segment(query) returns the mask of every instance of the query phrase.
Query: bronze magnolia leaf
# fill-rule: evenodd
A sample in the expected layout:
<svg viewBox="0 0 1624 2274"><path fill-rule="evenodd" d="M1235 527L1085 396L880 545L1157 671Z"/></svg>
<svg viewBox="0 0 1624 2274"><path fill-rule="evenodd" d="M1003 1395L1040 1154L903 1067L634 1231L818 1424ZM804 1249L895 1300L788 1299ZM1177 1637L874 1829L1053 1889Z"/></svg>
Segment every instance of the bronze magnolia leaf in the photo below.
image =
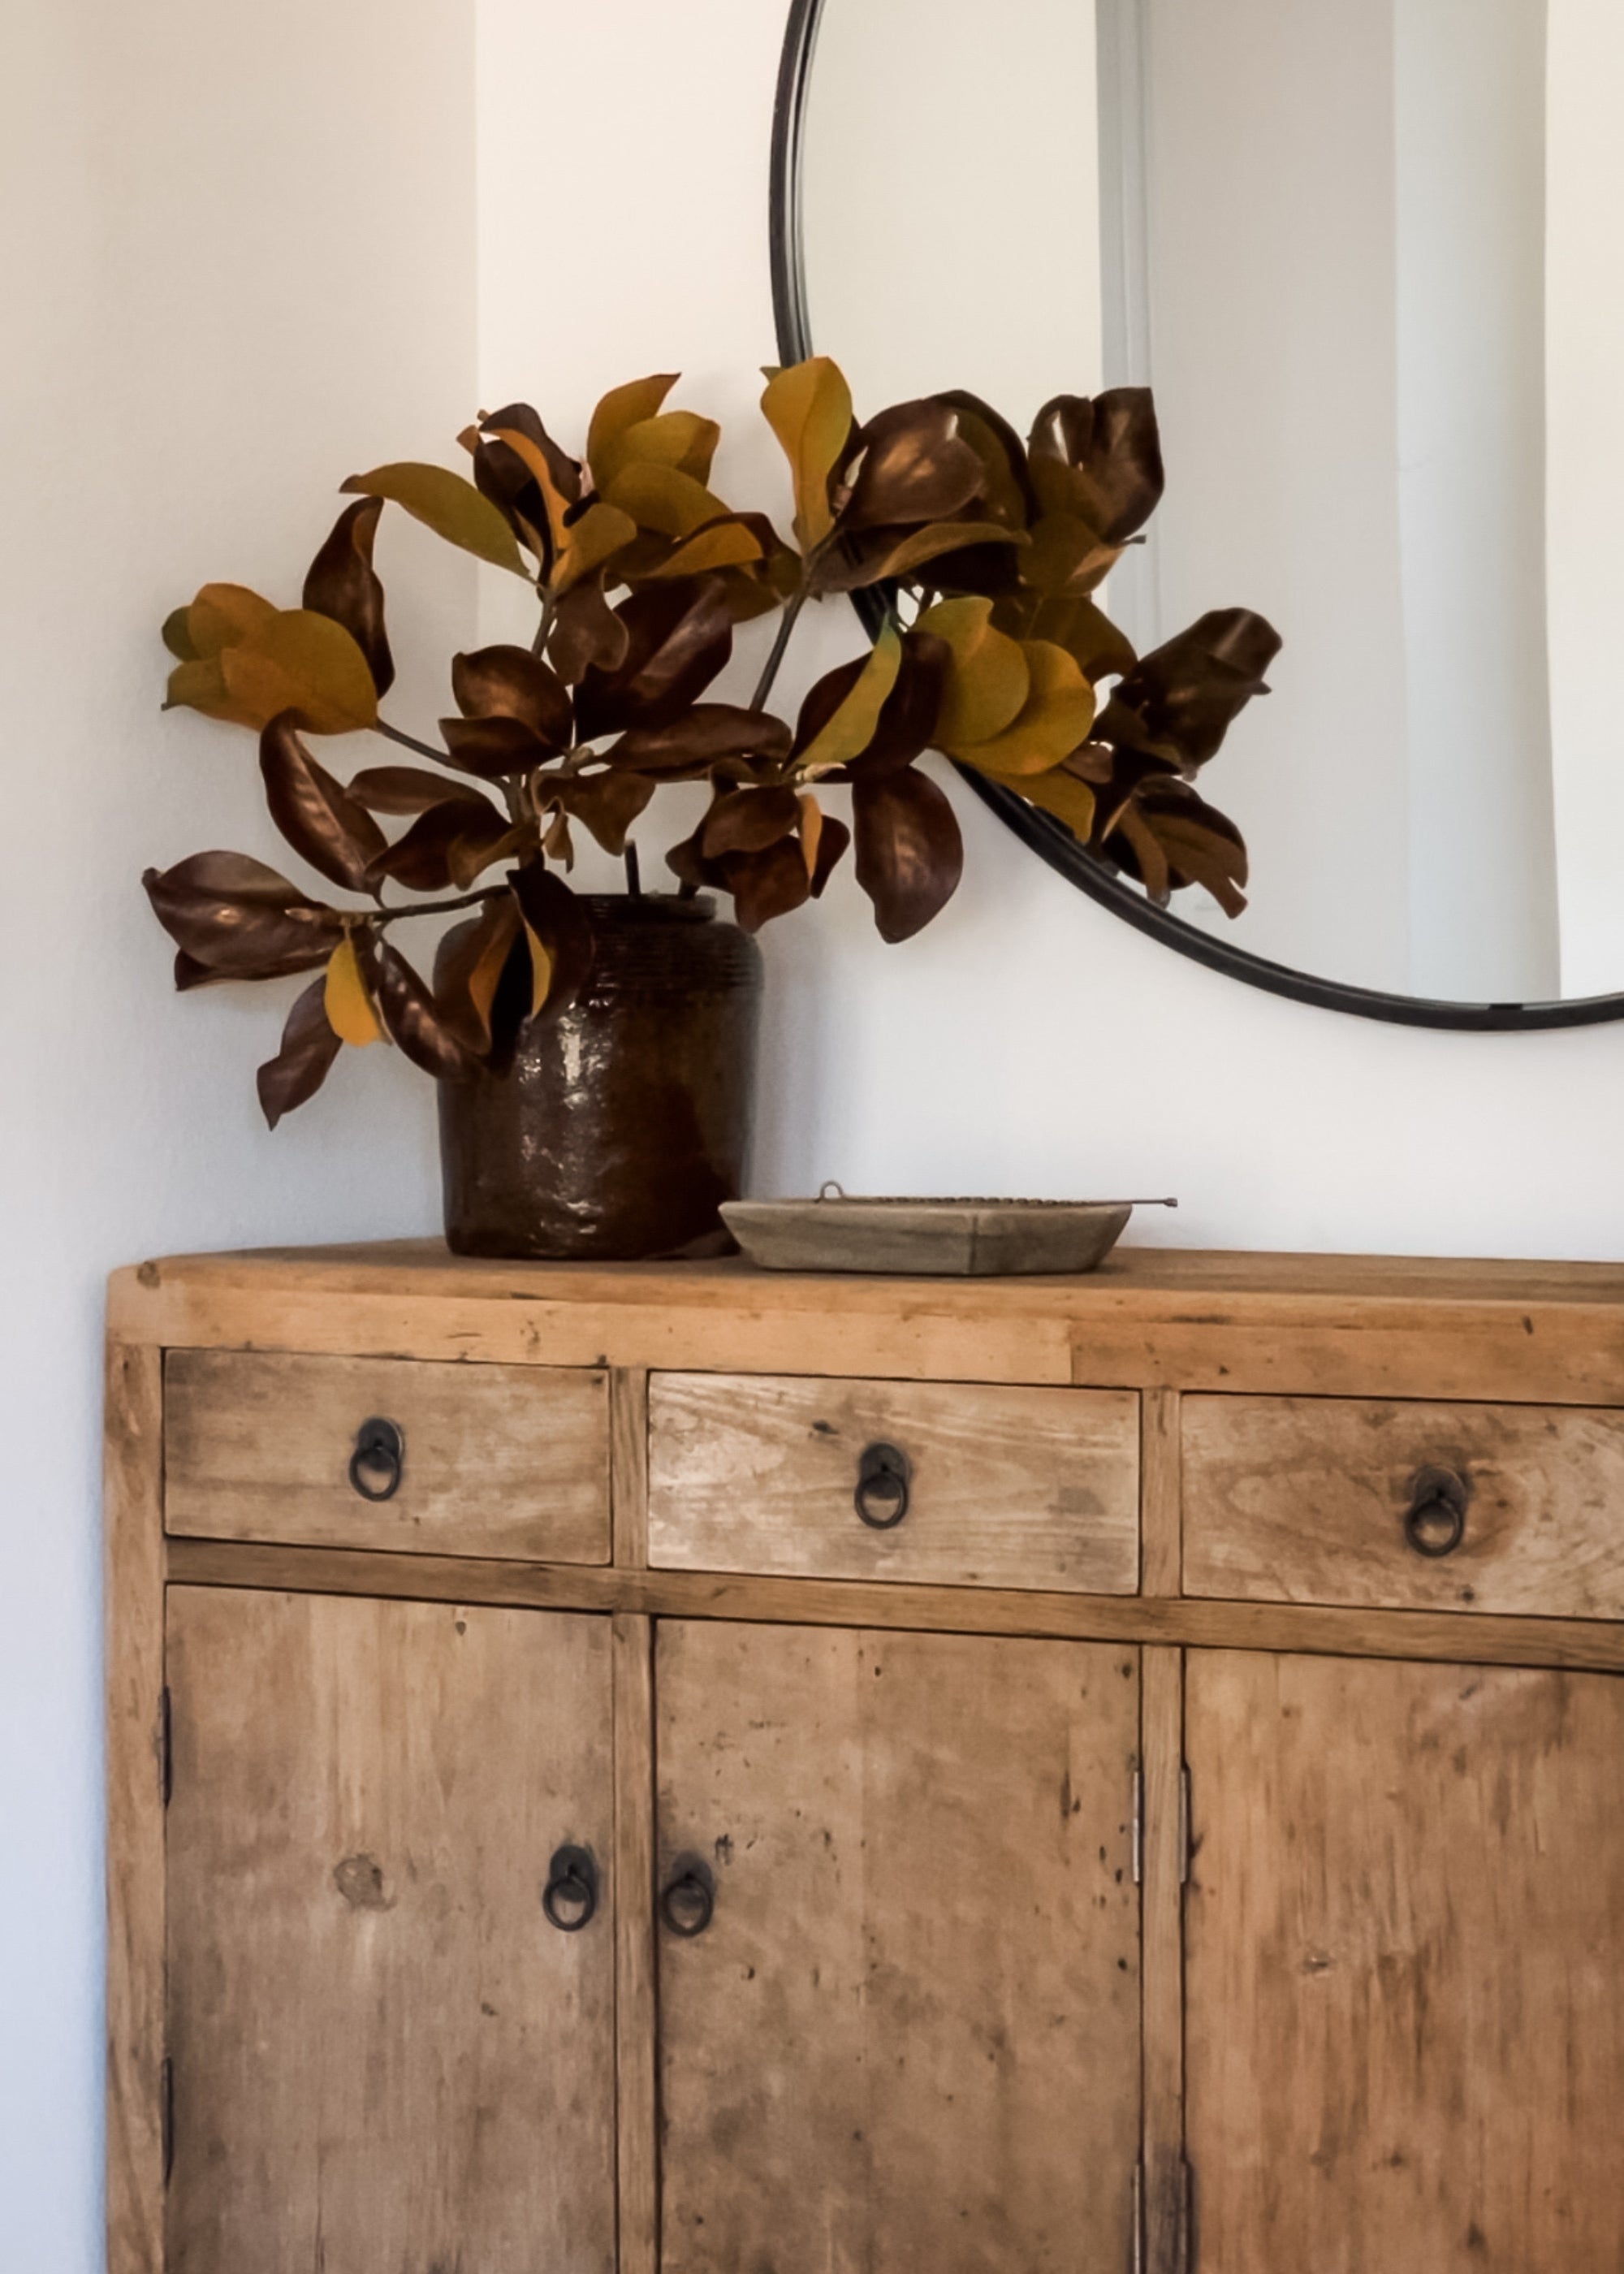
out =
<svg viewBox="0 0 1624 2274"><path fill-rule="evenodd" d="M367 870L367 889L390 878L411 891L440 891L454 884L465 888L496 856L513 829L508 818L487 800L451 797L421 813L403 836L373 858Z"/></svg>
<svg viewBox="0 0 1624 2274"><path fill-rule="evenodd" d="M1040 494L1049 500L1070 499L1106 543L1119 546L1145 525L1162 498L1165 479L1154 397L1147 388L1120 388L1092 399L1065 395L1052 399L1038 414L1029 440L1029 468ZM1046 473L1062 467L1072 478L1058 488L1046 486Z"/></svg>
<svg viewBox="0 0 1624 2274"><path fill-rule="evenodd" d="M1147 750L1169 749L1184 766L1199 767L1216 754L1237 715L1254 697L1268 692L1263 674L1282 645L1279 636L1263 617L1245 609L1209 612L1190 629L1141 659L1119 685L1100 723L1099 738Z"/></svg>
<svg viewBox="0 0 1624 2274"><path fill-rule="evenodd" d="M888 621L881 628L868 657L861 660L854 676L845 671L826 675L809 693L799 719L793 747L798 773L806 779L849 764L868 747L877 729L882 713L897 683L903 662L903 640L895 624ZM831 679L840 686L839 695L831 708Z"/></svg>
<svg viewBox="0 0 1624 2274"><path fill-rule="evenodd" d="M1173 779L1147 783L1124 815L1109 849L1120 859L1124 840L1134 853L1132 861L1124 861L1150 889L1151 880L1139 855L1139 831L1147 832L1166 867L1172 889L1199 884L1231 917L1238 916L1246 907L1247 856L1242 835L1234 823L1205 801L1192 786Z"/></svg>
<svg viewBox="0 0 1624 2274"><path fill-rule="evenodd" d="M439 722L451 765L488 782L525 774L559 757L556 746L539 739L529 726L520 719L502 717L471 719L445 718Z"/></svg>
<svg viewBox="0 0 1624 2274"><path fill-rule="evenodd" d="M499 511L519 543L534 554L543 583L551 572L553 550L549 514L544 494L528 464L506 441L483 439L475 426L460 437L472 455L474 484L480 493Z"/></svg>
<svg viewBox="0 0 1624 2274"><path fill-rule="evenodd" d="M797 832L801 819L801 802L793 789L782 786L727 791L715 800L698 833L701 855L707 860L718 860L727 854L760 852Z"/></svg>
<svg viewBox="0 0 1624 2274"><path fill-rule="evenodd" d="M895 684L882 710L873 736L851 763L852 778L873 780L903 772L933 744L952 655L945 641L915 628L905 634L899 670Z"/></svg>
<svg viewBox="0 0 1624 2274"><path fill-rule="evenodd" d="M668 726L631 729L605 753L610 764L650 775L676 776L703 772L719 764L734 760L781 761L789 757L793 738L788 725L773 716L729 704L699 703Z"/></svg>
<svg viewBox="0 0 1624 2274"><path fill-rule="evenodd" d="M367 865L386 850L386 839L367 809L317 762L301 740L289 713L282 713L266 727L260 738L259 762L270 815L288 842L328 881L354 892L371 891Z"/></svg>
<svg viewBox="0 0 1624 2274"><path fill-rule="evenodd" d="M401 765L364 770L354 777L349 786L350 795L372 812L396 815L417 815L445 800L461 798L480 805L485 802L484 794L469 782L419 768Z"/></svg>
<svg viewBox="0 0 1624 2274"><path fill-rule="evenodd" d="M605 852L618 859L625 854L628 832L657 793L655 780L638 773L608 769L577 777L559 785L554 792L562 809L584 826Z"/></svg>
<svg viewBox="0 0 1624 2274"><path fill-rule="evenodd" d="M808 553L829 538L835 523L831 502L831 478L850 448L853 425L850 389L838 366L827 358L816 357L772 373L762 397L762 408L788 460L793 486L795 534L803 552Z"/></svg>
<svg viewBox="0 0 1624 2274"><path fill-rule="evenodd" d="M432 991L416 970L391 944L369 934L357 937L357 949L368 989L389 1037L413 1064L440 1081L467 1080L478 1060L440 1013Z"/></svg>
<svg viewBox="0 0 1624 2274"><path fill-rule="evenodd" d="M528 862L510 873L508 880L525 925L545 951L552 967L543 1015L555 1015L578 1000L590 986L596 959L596 944L585 903L555 874L538 861Z"/></svg>
<svg viewBox="0 0 1624 2274"><path fill-rule="evenodd" d="M558 601L547 650L548 660L567 686L576 685L593 666L610 675L618 671L627 658L630 636L624 620L610 606L600 581L589 578L581 582Z"/></svg>
<svg viewBox="0 0 1624 2274"><path fill-rule="evenodd" d="M1009 528L1026 528L1036 516L1040 508L1027 466L1026 448L1019 434L1005 418L982 399L966 390L948 390L933 398L957 412L959 439L974 451L981 464L981 505L986 516Z"/></svg>
<svg viewBox="0 0 1624 2274"><path fill-rule="evenodd" d="M257 1070L257 1094L268 1126L274 1130L283 1116L308 1101L320 1089L343 1047L328 1022L325 1006L326 978L319 978L298 996L289 1013L277 1054Z"/></svg>
<svg viewBox="0 0 1624 2274"><path fill-rule="evenodd" d="M721 578L711 576L689 584L657 584L629 595L614 612L628 634L625 659L613 671L593 666L580 681L575 697L576 732L583 742L629 728L658 728L675 722L701 696L729 662L734 630L726 587Z"/></svg>
<svg viewBox="0 0 1624 2274"><path fill-rule="evenodd" d="M852 842L852 832L846 823L835 816L825 813L823 817L811 864L810 887L813 898L821 898L828 882Z"/></svg>
<svg viewBox="0 0 1624 2274"><path fill-rule="evenodd" d="M462 476L444 468L423 463L395 463L348 478L340 487L343 493L370 496L395 502L446 541L510 572L530 579L511 527L499 508Z"/></svg>
<svg viewBox="0 0 1624 2274"><path fill-rule="evenodd" d="M378 697L387 694L395 679L395 667L385 625L385 590L372 566L373 544L383 508L383 500L366 496L343 511L312 562L305 577L302 597L304 608L334 619L350 634L365 659Z"/></svg>
<svg viewBox="0 0 1624 2274"><path fill-rule="evenodd" d="M859 429L853 456L841 471L849 493L836 518L843 532L885 528L914 529L927 523L954 522L981 493L986 477L981 456L958 435L958 411L939 396L902 403L881 412Z"/></svg>
<svg viewBox="0 0 1624 2274"><path fill-rule="evenodd" d="M175 943L193 961L218 975L256 979L310 969L324 963L346 930L340 912L310 899L279 873L249 856L226 850L196 854L162 872L149 869L141 879L154 913Z"/></svg>
<svg viewBox="0 0 1624 2274"><path fill-rule="evenodd" d="M721 857L715 865L723 886L733 897L736 919L741 928L751 935L760 930L765 923L800 907L811 897L811 879L799 840L792 835L758 851L736 853Z"/></svg>
<svg viewBox="0 0 1624 2274"><path fill-rule="evenodd" d="M853 533L821 554L809 573L809 588L820 596L863 589L877 583L901 580L931 585L937 559L964 559L966 547L973 547L977 555L989 551L1007 554L1011 563L1028 541L1025 531L1000 528L990 523L929 523L920 527L890 526ZM999 589L1018 582L1019 569L1012 566ZM919 573L929 565L932 576Z"/></svg>
<svg viewBox="0 0 1624 2274"><path fill-rule="evenodd" d="M479 428L489 437L503 433L516 434L542 459L549 481L568 508L583 501L583 466L553 440L533 406L517 402L492 413L480 413Z"/></svg>
<svg viewBox="0 0 1624 2274"><path fill-rule="evenodd" d="M573 710L568 692L556 673L523 647L502 644L455 656L451 671L454 696L465 719L503 718L518 720L555 754L569 749L573 738Z"/></svg>
<svg viewBox="0 0 1624 2274"><path fill-rule="evenodd" d="M936 915L957 888L962 873L964 847L956 816L944 791L916 767L872 781L859 779L853 790L857 880L873 903L877 928L887 943L898 944L915 935Z"/></svg>

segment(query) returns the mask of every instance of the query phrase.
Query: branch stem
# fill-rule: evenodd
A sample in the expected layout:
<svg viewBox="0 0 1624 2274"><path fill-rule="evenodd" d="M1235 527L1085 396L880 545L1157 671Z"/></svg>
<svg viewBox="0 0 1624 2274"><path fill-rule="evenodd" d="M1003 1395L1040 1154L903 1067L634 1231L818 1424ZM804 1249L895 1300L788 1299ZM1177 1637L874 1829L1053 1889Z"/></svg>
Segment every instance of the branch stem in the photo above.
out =
<svg viewBox="0 0 1624 2274"><path fill-rule="evenodd" d="M394 727L380 717L374 722L373 731L397 744L443 764L450 763L446 752Z"/></svg>
<svg viewBox="0 0 1624 2274"><path fill-rule="evenodd" d="M554 593L549 586L542 590L542 611L539 624L531 645L531 655L538 659L542 657L556 616L556 602Z"/></svg>
<svg viewBox="0 0 1624 2274"><path fill-rule="evenodd" d="M446 914L480 905L499 896L508 888L502 885L443 900L391 907L367 920L375 930L399 919Z"/></svg>
<svg viewBox="0 0 1624 2274"><path fill-rule="evenodd" d="M748 707L756 712L763 710L775 681L800 615L809 594L804 584L784 610L772 646Z"/></svg>

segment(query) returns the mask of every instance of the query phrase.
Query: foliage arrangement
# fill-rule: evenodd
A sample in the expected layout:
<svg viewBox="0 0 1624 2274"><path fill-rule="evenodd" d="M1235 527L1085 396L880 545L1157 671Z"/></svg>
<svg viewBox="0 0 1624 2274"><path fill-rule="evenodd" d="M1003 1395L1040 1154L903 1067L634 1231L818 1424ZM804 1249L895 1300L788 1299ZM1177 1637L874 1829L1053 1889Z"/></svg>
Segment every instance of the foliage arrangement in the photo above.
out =
<svg viewBox="0 0 1624 2274"><path fill-rule="evenodd" d="M254 730L267 806L282 835L323 879L364 904L335 907L242 854L205 851L143 879L155 914L177 944L179 987L314 972L258 1086L271 1126L317 1090L343 1045L389 1039L431 1074L452 1080L504 1048L503 1021L557 1013L586 986L594 953L586 906L566 882L581 829L639 877L630 832L663 783L705 779L709 809L667 858L684 893L718 889L749 930L819 896L848 848L884 938L905 941L935 917L958 885L964 851L951 804L917 762L935 749L1013 787L1158 898L1198 883L1237 913L1247 870L1242 837L1195 785L1280 645L1266 621L1246 610L1217 612L1141 659L1094 597L1159 502L1164 481L1153 400L1142 388L1050 402L1025 443L990 406L963 392L906 402L859 424L838 367L821 357L770 375L762 403L793 476L793 544L761 512L732 510L709 486L718 427L666 403L675 376L649 377L610 392L591 418L584 463L565 454L527 404L484 415L461 436L473 478L428 463L389 463L344 482L348 505L309 568L298 608L282 609L241 585L209 584L168 620L169 701ZM386 504L536 590L540 614L532 643L456 655L438 744L403 731L380 712L395 677L373 544ZM808 600L872 587L887 596L883 622L866 651L814 685L793 724L767 708L790 636ZM748 704L710 699L741 623L776 614L777 634ZM388 937L402 919L473 909L429 984ZM432 763L371 766L341 783L306 740L370 731ZM849 825L823 802L832 786L849 792Z"/></svg>

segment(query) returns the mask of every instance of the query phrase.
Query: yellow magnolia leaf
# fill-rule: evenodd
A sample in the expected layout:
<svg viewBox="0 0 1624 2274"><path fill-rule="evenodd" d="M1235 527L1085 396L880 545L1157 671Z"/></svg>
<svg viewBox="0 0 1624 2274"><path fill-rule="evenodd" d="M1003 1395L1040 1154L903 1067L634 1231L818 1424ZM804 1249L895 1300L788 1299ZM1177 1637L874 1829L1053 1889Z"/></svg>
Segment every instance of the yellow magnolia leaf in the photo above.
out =
<svg viewBox="0 0 1624 2274"><path fill-rule="evenodd" d="M527 921L523 926L531 962L532 982L530 1016L536 1016L545 1005L551 990L553 969L553 959Z"/></svg>
<svg viewBox="0 0 1624 2274"><path fill-rule="evenodd" d="M823 823L823 812L813 796L802 794L799 798L801 812L800 836L805 865L809 877L816 876L817 859Z"/></svg>
<svg viewBox="0 0 1624 2274"><path fill-rule="evenodd" d="M702 483L707 481L721 432L716 422L692 412L679 410L644 419L623 430L609 445L606 463L598 458L590 460L595 484L602 492L629 465L643 463L666 465Z"/></svg>
<svg viewBox="0 0 1624 2274"><path fill-rule="evenodd" d="M838 365L829 358L816 357L772 374L763 393L761 406L790 463L795 499L794 528L804 552L811 550L829 538L834 523L829 501L830 477L846 448L853 422L850 388Z"/></svg>
<svg viewBox="0 0 1624 2274"><path fill-rule="evenodd" d="M701 482L675 467L650 463L629 463L607 486L604 493L611 503L631 516L639 526L672 538L686 538L706 524L727 515L729 508Z"/></svg>
<svg viewBox="0 0 1624 2274"><path fill-rule="evenodd" d="M220 658L216 656L179 663L168 676L164 708L190 707L211 718L256 728L264 724L254 712L232 699L226 688Z"/></svg>
<svg viewBox="0 0 1624 2274"><path fill-rule="evenodd" d="M247 636L222 651L216 661L234 714L261 728L282 712L293 711L300 725L312 734L339 734L371 727L378 718L376 689L362 651L351 635L331 618L302 609L279 612Z"/></svg>
<svg viewBox="0 0 1624 2274"><path fill-rule="evenodd" d="M888 621L883 628L854 686L795 763L799 779L810 780L857 757L872 742L883 706L896 684L902 659L902 643L896 625Z"/></svg>
<svg viewBox="0 0 1624 2274"><path fill-rule="evenodd" d="M943 736L944 746L986 773L1022 779L1049 772L1086 741L1096 711L1094 691L1066 651L1045 642L1030 641L1020 644L1031 678L1028 699L1013 722L1000 734L974 744Z"/></svg>
<svg viewBox="0 0 1624 2274"><path fill-rule="evenodd" d="M560 597L635 538L638 533L636 522L612 503L596 502L573 523L568 522L569 503L555 483L545 454L528 436L516 430L501 429L497 436L518 455L533 475L545 501L554 555L550 584Z"/></svg>
<svg viewBox="0 0 1624 2274"><path fill-rule="evenodd" d="M619 386L604 395L592 415L588 433L587 457L595 485L600 491L617 462L620 440L628 431L655 418L677 380L677 373L654 375Z"/></svg>
<svg viewBox="0 0 1624 2274"><path fill-rule="evenodd" d="M279 613L274 605L246 587L226 584L210 584L202 587L186 612L186 631L195 655L201 659L213 657L271 622Z"/></svg>
<svg viewBox="0 0 1624 2274"><path fill-rule="evenodd" d="M442 538L496 566L530 579L515 536L500 511L462 475L432 464L399 462L349 478L340 486L344 493L377 496L397 504Z"/></svg>
<svg viewBox="0 0 1624 2274"><path fill-rule="evenodd" d="M1062 767L1043 774L1020 779L1017 786L1024 799L1058 817L1079 840L1086 843L1092 834L1096 806L1095 794L1089 786Z"/></svg>
<svg viewBox="0 0 1624 2274"><path fill-rule="evenodd" d="M650 574L655 578L692 576L758 562L763 556L763 546L748 529L737 521L726 521L700 531L680 543L667 561Z"/></svg>
<svg viewBox="0 0 1624 2274"><path fill-rule="evenodd" d="M1031 682L1030 666L1022 644L991 625L993 601L981 596L942 600L919 616L916 628L945 641L951 650L951 662L935 739L944 749L986 742L1013 724L1027 701Z"/></svg>
<svg viewBox="0 0 1624 2274"><path fill-rule="evenodd" d="M355 1047L365 1047L383 1039L383 1030L364 979L352 937L348 933L334 952L327 968L323 1002L328 1024L342 1041Z"/></svg>

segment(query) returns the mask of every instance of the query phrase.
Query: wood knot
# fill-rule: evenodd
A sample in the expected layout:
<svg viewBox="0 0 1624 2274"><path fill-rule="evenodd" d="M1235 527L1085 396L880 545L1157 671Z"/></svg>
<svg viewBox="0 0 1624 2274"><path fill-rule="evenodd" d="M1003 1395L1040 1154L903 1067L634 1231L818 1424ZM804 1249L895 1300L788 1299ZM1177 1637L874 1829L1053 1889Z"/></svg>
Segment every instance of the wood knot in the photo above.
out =
<svg viewBox="0 0 1624 2274"><path fill-rule="evenodd" d="M378 1862L370 1855L359 1854L345 1857L334 1868L333 1881L339 1894L353 1909L384 1910L393 1908L393 1900L386 1896L383 1872Z"/></svg>

